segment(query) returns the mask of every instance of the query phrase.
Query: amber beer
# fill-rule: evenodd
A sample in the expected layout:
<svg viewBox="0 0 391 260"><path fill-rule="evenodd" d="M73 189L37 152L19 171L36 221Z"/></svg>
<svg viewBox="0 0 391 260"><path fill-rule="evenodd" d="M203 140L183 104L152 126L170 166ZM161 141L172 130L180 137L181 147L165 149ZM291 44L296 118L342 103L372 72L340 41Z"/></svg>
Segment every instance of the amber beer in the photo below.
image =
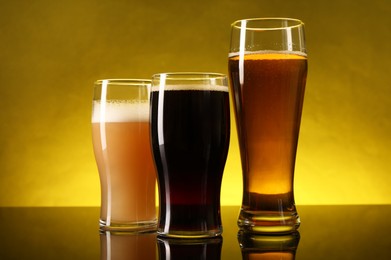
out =
<svg viewBox="0 0 391 260"><path fill-rule="evenodd" d="M244 186L242 207L238 223L240 227L256 232L275 233L292 231L298 227L299 221L294 202L293 193L293 176L305 85L307 69L307 61L305 53L289 52L261 52L245 53L240 63L240 56L237 52L229 54L229 70L232 91L236 94L234 100L243 170L243 182Z"/></svg>
<svg viewBox="0 0 391 260"><path fill-rule="evenodd" d="M160 199L160 210L158 228L159 236L176 237L202 237L215 236L221 234L220 198L220 191L223 172L228 151L230 131L230 120L228 86L202 85L195 85L170 86L166 85L163 90L156 86L152 86L151 99L151 132L153 152L158 174L158 179Z"/></svg>
<svg viewBox="0 0 391 260"><path fill-rule="evenodd" d="M129 230L152 229L156 227L157 218L156 213L155 195L156 177L152 157L149 134L149 101L147 95L146 100L128 100L102 99L93 101L92 126L92 134L95 156L100 176L101 190L101 204L100 225L102 230Z"/></svg>

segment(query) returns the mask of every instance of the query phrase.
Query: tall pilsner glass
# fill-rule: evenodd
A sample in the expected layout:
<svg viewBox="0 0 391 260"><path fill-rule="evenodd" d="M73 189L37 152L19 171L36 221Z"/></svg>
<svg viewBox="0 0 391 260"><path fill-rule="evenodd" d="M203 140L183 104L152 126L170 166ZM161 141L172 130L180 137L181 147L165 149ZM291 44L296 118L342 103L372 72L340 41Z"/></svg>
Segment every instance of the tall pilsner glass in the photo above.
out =
<svg viewBox="0 0 391 260"><path fill-rule="evenodd" d="M119 79L101 80L95 82L92 117L92 133L95 156L100 176L101 190L100 230L123 231L143 231L155 229L157 221L155 199L156 175L153 162L149 134L149 99L151 82L147 80Z"/></svg>
<svg viewBox="0 0 391 260"><path fill-rule="evenodd" d="M231 25L231 43L229 57L229 67L230 85L233 96L242 164L243 180L243 200L238 222L240 229L250 232L276 234L293 232L300 226L300 220L295 205L293 187L295 160L307 71L307 59L304 34L304 25L301 21L294 19L272 18L252 19L236 21Z"/></svg>

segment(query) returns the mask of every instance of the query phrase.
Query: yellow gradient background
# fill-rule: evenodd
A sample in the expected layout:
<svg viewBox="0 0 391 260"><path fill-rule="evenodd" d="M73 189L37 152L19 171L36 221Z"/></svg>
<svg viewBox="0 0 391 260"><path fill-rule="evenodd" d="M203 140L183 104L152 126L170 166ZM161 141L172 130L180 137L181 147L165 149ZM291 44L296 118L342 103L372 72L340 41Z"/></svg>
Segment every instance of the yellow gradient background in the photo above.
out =
<svg viewBox="0 0 391 260"><path fill-rule="evenodd" d="M206 71L227 73L227 58L230 36L230 24L237 19L256 17L293 17L305 21L309 64L309 70L295 174L296 204L391 204L391 198L391 79L390 45L391 39L391 2L387 0L272 1L268 0L118 0L114 1L92 0L53 1L49 0L0 1L0 206L98 206L100 202L98 174L92 150L90 127L91 105L93 81L105 78L149 78L153 73L173 71ZM235 126L232 121L232 139L222 187L222 205L240 204L242 188L241 172Z"/></svg>

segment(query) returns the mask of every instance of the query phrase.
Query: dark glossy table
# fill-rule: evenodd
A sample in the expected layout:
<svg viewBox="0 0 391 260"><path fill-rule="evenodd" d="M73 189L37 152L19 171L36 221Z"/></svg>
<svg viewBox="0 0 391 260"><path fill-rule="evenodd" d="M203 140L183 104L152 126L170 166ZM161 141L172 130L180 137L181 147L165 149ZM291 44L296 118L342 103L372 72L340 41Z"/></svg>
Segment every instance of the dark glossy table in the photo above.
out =
<svg viewBox="0 0 391 260"><path fill-rule="evenodd" d="M372 205L370 206L298 206L298 210L301 217L300 238L296 237L279 236L248 238L241 242L249 247L241 249L238 239L238 230L236 222L239 206L228 206L222 207L222 215L224 232L221 240L195 241L191 243L182 240L168 241L157 241L155 234L129 235L99 234L98 226L99 209L91 207L25 208L0 208L0 259L134 259L268 259L293 259L296 252L296 259L391 259L391 205ZM208 258L204 255L212 255Z"/></svg>

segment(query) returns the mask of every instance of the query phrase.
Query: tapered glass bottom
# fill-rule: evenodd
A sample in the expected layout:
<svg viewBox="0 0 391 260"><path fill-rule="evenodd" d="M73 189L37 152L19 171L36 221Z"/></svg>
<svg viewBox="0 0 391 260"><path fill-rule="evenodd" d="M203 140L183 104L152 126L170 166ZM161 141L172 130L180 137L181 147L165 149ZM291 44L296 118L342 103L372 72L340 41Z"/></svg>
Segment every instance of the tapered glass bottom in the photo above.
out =
<svg viewBox="0 0 391 260"><path fill-rule="evenodd" d="M295 232L299 228L300 224L300 220L299 216L296 211L292 212L293 211L249 211L242 209L240 213L238 221L238 225L241 230L245 232L263 234L287 234Z"/></svg>
<svg viewBox="0 0 391 260"><path fill-rule="evenodd" d="M164 229L158 229L157 233L159 237L172 238L186 238L193 239L210 238L217 237L221 235L222 233L222 228L221 226L216 229L210 230L197 231L181 230L174 230L164 231Z"/></svg>
<svg viewBox="0 0 391 260"><path fill-rule="evenodd" d="M101 231L105 231L132 232L146 232L155 231L157 228L157 220L146 221L130 222L112 222L108 223L107 221L100 219L99 222L99 228Z"/></svg>

